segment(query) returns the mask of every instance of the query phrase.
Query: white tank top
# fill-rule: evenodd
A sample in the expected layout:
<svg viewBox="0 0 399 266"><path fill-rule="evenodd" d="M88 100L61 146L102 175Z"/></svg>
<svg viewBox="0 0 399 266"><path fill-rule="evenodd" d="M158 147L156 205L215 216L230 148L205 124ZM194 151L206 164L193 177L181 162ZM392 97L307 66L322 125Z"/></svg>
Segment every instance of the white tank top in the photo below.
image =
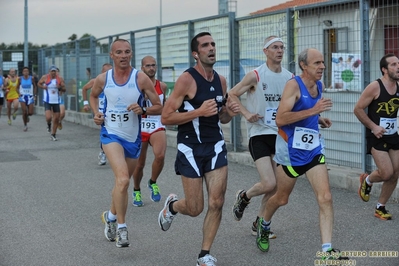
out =
<svg viewBox="0 0 399 266"><path fill-rule="evenodd" d="M113 68L107 71L105 84L103 89L104 95L104 111L105 117L104 126L109 134L114 134L130 142L135 142L140 134L140 116L135 114L133 111L128 111L127 107L134 103L138 103L140 106L143 99L143 95L137 85L137 70L133 68L128 81L124 84L116 84L113 78Z"/></svg>
<svg viewBox="0 0 399 266"><path fill-rule="evenodd" d="M47 85L47 89L43 90L44 92L44 101L50 104L59 104L59 91L57 85L57 79L51 79L50 83L49 84L45 84Z"/></svg>
<svg viewBox="0 0 399 266"><path fill-rule="evenodd" d="M281 73L276 73L270 70L265 63L253 70L257 77L258 82L255 91L247 91L247 96L246 107L249 112L260 114L263 118L254 123L249 123L247 120L247 130L249 138L254 136L261 135L272 134L277 135L277 127L275 123L277 108L281 99L282 92L287 81L291 79L294 75L283 67Z"/></svg>

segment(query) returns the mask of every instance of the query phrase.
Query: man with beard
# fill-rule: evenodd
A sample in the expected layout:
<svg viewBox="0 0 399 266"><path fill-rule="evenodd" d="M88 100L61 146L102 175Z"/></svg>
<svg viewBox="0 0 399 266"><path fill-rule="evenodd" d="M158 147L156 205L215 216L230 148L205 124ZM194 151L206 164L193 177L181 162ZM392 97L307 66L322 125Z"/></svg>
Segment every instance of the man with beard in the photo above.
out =
<svg viewBox="0 0 399 266"><path fill-rule="evenodd" d="M166 142L166 136L165 127L161 122L161 115L146 115L146 108L152 106L152 104L146 96L145 98L143 110L144 110L144 114L141 119L141 130L142 144L140 156L138 160L137 165L133 174L134 183L133 198L133 205L137 207L143 206L140 184L143 176L143 170L145 166L148 147L151 144L154 155L154 160L152 164L152 168L151 176L147 184L151 194L151 200L158 203L161 199L161 196L158 185L156 182L164 166L164 159L167 145ZM166 84L160 81L155 78L157 66L155 58L151 56L145 56L141 62L141 69L152 81L155 89L160 98L162 105L165 101L165 92L167 88Z"/></svg>
<svg viewBox="0 0 399 266"><path fill-rule="evenodd" d="M385 54L380 61L380 69L382 77L371 83L365 88L358 101L354 109L354 113L358 119L366 128L367 154L371 154L377 167L378 168L369 174L365 173L361 174L360 179L359 195L363 201L368 202L370 197L370 193L373 183L383 182L379 199L375 209L375 217L385 220L392 220L392 215L386 210L385 205L394 191L397 183L399 172L399 139L397 129L397 118L399 95L399 59L393 54Z"/></svg>

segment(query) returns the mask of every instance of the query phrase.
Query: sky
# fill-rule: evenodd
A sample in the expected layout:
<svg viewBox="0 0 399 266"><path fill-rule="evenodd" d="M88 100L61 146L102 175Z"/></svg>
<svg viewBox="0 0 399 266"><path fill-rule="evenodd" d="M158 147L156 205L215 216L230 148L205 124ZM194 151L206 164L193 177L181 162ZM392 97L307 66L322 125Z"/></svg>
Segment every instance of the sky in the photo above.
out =
<svg viewBox="0 0 399 266"><path fill-rule="evenodd" d="M95 0L28 0L28 42L39 45L45 44L52 45L69 41L68 38L75 33L79 38L86 33L90 34L97 38L147 28L158 26L162 21L162 25L218 15L218 0L113 0L109 1ZM0 0L0 44L24 43L24 20L25 0L18 0L14 1ZM243 17L252 12L282 3L289 0L236 0L237 6L236 17ZM160 10L162 5L162 20Z"/></svg>

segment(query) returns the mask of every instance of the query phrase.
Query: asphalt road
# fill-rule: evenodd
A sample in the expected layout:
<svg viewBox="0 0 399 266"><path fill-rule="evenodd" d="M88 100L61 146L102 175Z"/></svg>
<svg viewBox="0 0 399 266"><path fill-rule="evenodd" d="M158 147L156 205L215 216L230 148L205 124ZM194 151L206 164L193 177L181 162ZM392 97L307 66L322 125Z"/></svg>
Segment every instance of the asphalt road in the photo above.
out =
<svg viewBox="0 0 399 266"><path fill-rule="evenodd" d="M164 232L158 227L157 218L167 195L172 192L183 197L180 177L175 175L173 168L176 149L168 146L164 170L158 182L163 198L159 203L151 202L145 183L148 179L152 154L150 150L142 188L144 207L132 207L130 198L127 218L131 248L117 248L114 243L106 241L103 232L104 228L100 217L102 212L109 209L110 193L113 183L113 175L109 165L97 166L99 147L98 130L66 122L63 129L57 135L59 142L50 141L43 115L32 116L28 132L23 132L22 119L19 115L10 127L3 111L3 115L0 119L0 266L29 265L135 265L139 266L168 265L194 265L201 246L203 214L195 218L179 215L175 219L169 231ZM272 229L277 235L277 239L271 240L270 252L262 253L257 249L254 236L250 234L251 223L257 214L260 198L254 198L241 221L237 222L232 218L231 209L237 189L247 189L258 180L256 168L230 162L228 187L221 226L211 251L218 260L218 265L314 265L316 253L321 247L318 223L318 207L309 184L305 178L300 177L287 205L278 211L272 221ZM356 265L399 266L399 204L391 202L387 207L394 216L393 221L381 221L373 216L375 196L367 203L363 203L355 192L333 188L335 215L333 246L343 251L364 251L364 257L350 257ZM374 251L395 251L393 258L371 257Z"/></svg>

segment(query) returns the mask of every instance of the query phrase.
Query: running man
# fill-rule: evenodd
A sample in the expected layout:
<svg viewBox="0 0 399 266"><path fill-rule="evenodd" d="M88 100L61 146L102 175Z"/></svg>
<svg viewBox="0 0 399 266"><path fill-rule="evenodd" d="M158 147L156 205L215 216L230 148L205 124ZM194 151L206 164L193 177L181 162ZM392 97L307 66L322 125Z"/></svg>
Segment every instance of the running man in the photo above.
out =
<svg viewBox="0 0 399 266"><path fill-rule="evenodd" d="M1 75L0 76L0 116L1 118L1 114L4 103L4 100L5 82L3 75ZM0 67L0 75L1 74L2 74L1 71L2 72Z"/></svg>
<svg viewBox="0 0 399 266"><path fill-rule="evenodd" d="M91 79L88 83L86 83L82 89L82 95L84 103L84 107L83 108L86 112L90 110L90 106L87 97L88 90L89 90L93 87L95 79ZM99 159L98 165L105 165L107 161L105 153L102 148L102 144L100 142L100 152L98 156L98 161ZM104 113L104 93L102 92L99 96L99 112ZM102 67L101 73L103 73L107 71L113 67L110 63L104 63Z"/></svg>
<svg viewBox="0 0 399 266"><path fill-rule="evenodd" d="M6 91L5 89L7 103L7 107L8 125L11 125L11 112L12 106L13 104L13 109L12 116L13 120L15 120L17 115L17 113L19 106L19 99L20 95L19 90L20 81L18 77L16 75L16 71L13 67L9 70L9 74L5 81L5 83Z"/></svg>
<svg viewBox="0 0 399 266"><path fill-rule="evenodd" d="M142 117L141 124L142 149L133 176L134 183L133 198L133 205L138 207L143 206L140 184L143 176L143 170L145 166L148 147L151 144L154 155L154 160L152 164L151 176L147 184L151 194L151 200L158 203L161 199L161 196L158 185L156 182L164 166L164 159L167 145L166 142L166 136L165 127L161 122L161 115L148 115L144 114ZM155 58L151 56L145 56L141 62L141 69L152 81L155 89L159 96L162 104L165 102L165 93L167 86L165 83L161 82L155 78L157 66ZM143 107L145 113L147 107L151 107L151 102L146 98L144 103L146 107Z"/></svg>
<svg viewBox="0 0 399 266"><path fill-rule="evenodd" d="M217 259L210 255L210 251L220 224L227 183L227 152L221 127L221 123L228 123L234 115L239 112L239 105L228 100L226 109L226 98L227 84L225 78L214 71L213 66L216 62L216 51L215 42L209 32L201 32L192 39L191 46L192 55L197 62L195 66L188 69L177 79L174 89L165 104L162 114L162 124L167 125L178 125L177 146L178 151L175 164L176 174L181 175L185 197L179 200L176 194L171 194L167 197L163 208L159 214L158 221L162 230L167 231L177 213L194 217L198 216L204 209L204 202L203 181L205 180L208 197L208 206L202 229L203 233L202 247L197 260L197 265L206 266L216 266Z"/></svg>
<svg viewBox="0 0 399 266"><path fill-rule="evenodd" d="M129 197L128 192L130 180L136 166L141 147L141 139L140 128L141 116L144 112L141 105L146 94L153 105L147 108L146 112L151 115L160 114L162 109L162 105L151 81L145 73L139 72L130 65L132 57L132 48L129 42L123 39L116 39L111 46L110 56L113 61L114 67L106 72L101 74L95 79L90 96L90 105L95 113L94 117L94 121L97 125L101 125L101 130L100 139L115 177L114 187L112 191L112 197L110 210L102 212L102 220L105 225L104 233L107 241L116 241L116 247L126 247L130 246L127 225L125 220ZM104 112L99 112L99 96L103 91L105 99Z"/></svg>
<svg viewBox="0 0 399 266"><path fill-rule="evenodd" d="M273 160L275 152L275 145L277 133L277 127L275 121L276 111L286 82L291 79L294 75L290 72L281 66L285 47L282 39L276 36L270 36L265 39L263 51L266 56L266 62L254 70L247 73L241 82L240 82L229 91L229 96L235 99L246 92L246 108L240 103L240 111L247 121L247 128L249 139L248 147L259 174L260 181L247 190L239 190L236 195L236 200L232 210L234 219L240 221L247 206L252 198L256 196L263 195L258 215L252 225L252 235L257 235L257 225L259 217L263 217L263 213L267 200L275 193L276 179L275 174L276 164ZM268 238L274 238L276 237L271 231Z"/></svg>
<svg viewBox="0 0 399 266"><path fill-rule="evenodd" d="M371 190L374 183L383 182L380 195L375 209L374 216L383 220L391 220L392 216L385 207L397 184L399 172L399 138L397 130L397 121L398 105L395 103L399 101L399 59L393 54L385 54L380 61L380 69L382 77L370 83L363 91L354 109L354 113L358 119L366 128L367 153L372 155L377 168L369 174L365 173L360 176L359 196L363 201L368 202L370 197Z"/></svg>
<svg viewBox="0 0 399 266"><path fill-rule="evenodd" d="M35 102L37 93L37 89L33 76L29 76L29 69L28 67L24 67L22 71L22 75L23 74L20 78L20 96L19 101L21 105L22 111L23 112L22 117L24 125L24 129L25 133L28 129L27 124L29 121L29 116L33 115Z"/></svg>
<svg viewBox="0 0 399 266"><path fill-rule="evenodd" d="M325 67L323 55L317 49L309 48L304 50L298 55L298 63L303 73L286 83L276 115L276 124L279 129L276 141L276 151L274 159L277 164L276 172L277 188L276 192L267 202L263 217L258 220L256 245L263 252L269 251L269 238L271 219L273 215L279 207L287 204L290 195L299 176L305 174L312 187L319 206L319 224L321 235L322 251L333 255L327 259L348 259L339 256L335 257L336 251L331 245L334 216L332 198L329 183L329 178L320 140L319 125L324 128L329 128L332 124L330 120L319 115L332 108L332 100L321 97L325 86L321 81Z"/></svg>
<svg viewBox="0 0 399 266"><path fill-rule="evenodd" d="M64 80L61 76L57 75L57 67L53 65L49 70L50 73L42 76L38 83L38 87L42 88L44 91L44 97L45 117L46 119L48 132L51 132L51 140L57 141L56 134L58 126L60 113L59 96L59 92L65 92L65 85ZM51 128L51 123L54 125Z"/></svg>

